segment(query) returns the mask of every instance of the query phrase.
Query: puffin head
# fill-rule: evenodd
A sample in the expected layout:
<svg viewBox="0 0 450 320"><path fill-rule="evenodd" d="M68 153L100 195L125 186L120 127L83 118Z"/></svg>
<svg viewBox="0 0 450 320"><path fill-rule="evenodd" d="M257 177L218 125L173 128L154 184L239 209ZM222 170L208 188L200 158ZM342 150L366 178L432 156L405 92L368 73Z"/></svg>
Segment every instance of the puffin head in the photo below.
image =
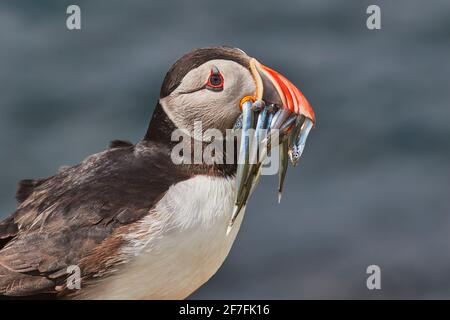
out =
<svg viewBox="0 0 450 320"><path fill-rule="evenodd" d="M242 110L242 103L247 99L262 100L266 103L272 103L310 119L314 124L315 120L314 112L304 95L286 78L277 72L265 66L239 49L227 47L212 47L196 49L184 55L171 67L164 79L161 90L159 102L165 113L177 128L185 129L192 131L195 121L201 121L203 131L209 129L216 129L224 131L233 127Z"/></svg>
<svg viewBox="0 0 450 320"><path fill-rule="evenodd" d="M213 47L193 50L182 57L170 68L163 82L159 101L152 118L144 141L149 140L167 142L167 138L178 129L192 138L198 141L196 133L200 133L200 141L206 130L214 129L226 134L228 129L240 128L239 155L231 164L214 163L213 169L224 175L236 175L236 193L235 204L227 233L229 233L234 222L259 180L262 170L262 164L268 154L267 148L279 147L279 184L278 191L280 200L289 157L294 167L298 162L304 149L306 139L315 122L314 111L300 90L285 77L239 49L227 47ZM259 141L261 129L270 132L267 137ZM214 158L218 154L221 161L225 154L214 149ZM186 158L183 149L183 159L192 160L190 152ZM211 167L199 166L211 174ZM258 146L259 154L255 152L253 146ZM251 136L257 138L255 143L251 142ZM203 132L198 131L198 122ZM276 135L282 140L277 143ZM170 145L178 143L171 140ZM205 160L202 156L199 163ZM250 129L255 129L254 135Z"/></svg>

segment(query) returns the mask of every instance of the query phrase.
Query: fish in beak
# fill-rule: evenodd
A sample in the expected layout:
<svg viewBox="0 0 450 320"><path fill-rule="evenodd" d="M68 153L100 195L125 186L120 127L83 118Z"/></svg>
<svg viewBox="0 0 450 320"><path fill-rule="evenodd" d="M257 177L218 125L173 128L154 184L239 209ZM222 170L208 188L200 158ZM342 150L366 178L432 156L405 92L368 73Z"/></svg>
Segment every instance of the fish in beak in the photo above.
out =
<svg viewBox="0 0 450 320"><path fill-rule="evenodd" d="M247 96L242 99L240 105L242 113L238 121L241 134L236 180L237 184L235 205L228 229L227 234L231 231L234 221L245 206L249 197L252 193L259 181L262 165L267 156L268 150L277 147L279 152L279 163L278 198L280 202L289 159L293 166L297 165L305 147L306 140L315 123L315 114L310 104L300 90L281 74L252 58L250 62L250 70L255 81L256 89L254 96ZM250 129L255 129L252 134Z"/></svg>

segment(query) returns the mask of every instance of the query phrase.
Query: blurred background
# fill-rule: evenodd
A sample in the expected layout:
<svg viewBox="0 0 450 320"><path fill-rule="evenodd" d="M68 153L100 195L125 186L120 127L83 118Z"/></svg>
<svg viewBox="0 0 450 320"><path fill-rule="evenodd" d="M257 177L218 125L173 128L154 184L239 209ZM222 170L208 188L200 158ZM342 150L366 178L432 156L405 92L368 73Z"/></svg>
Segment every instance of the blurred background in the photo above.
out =
<svg viewBox="0 0 450 320"><path fill-rule="evenodd" d="M14 1L0 3L0 218L16 210L14 196L18 179L51 176L62 165L71 165L105 148L111 139L127 139L137 143L144 135L165 73L173 62L192 48L219 45L237 46L288 77L302 90L315 109L318 121L309 138L303 160L295 170L290 167L282 203L277 205L277 177L264 177L247 210L245 221L229 257L216 275L190 298L303 299L450 298L450 87L450 1L242 1L85 1ZM82 12L82 31L69 31L66 27L66 9L69 4L79 4ZM366 267L373 264L381 266L381 290L369 291L366 286ZM368 31L366 9L372 3L381 7L381 30Z"/></svg>

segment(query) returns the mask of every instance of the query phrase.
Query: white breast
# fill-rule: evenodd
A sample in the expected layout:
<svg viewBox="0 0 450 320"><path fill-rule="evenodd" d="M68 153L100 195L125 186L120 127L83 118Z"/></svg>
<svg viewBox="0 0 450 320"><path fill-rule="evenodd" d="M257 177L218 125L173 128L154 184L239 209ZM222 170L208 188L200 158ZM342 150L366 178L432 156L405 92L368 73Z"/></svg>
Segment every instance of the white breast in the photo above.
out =
<svg viewBox="0 0 450 320"><path fill-rule="evenodd" d="M129 244L121 250L127 258L127 262L122 265L113 276L107 278L87 291L79 297L99 299L184 299L209 279L219 268L228 254L241 223L244 213L240 214L230 234L226 236L226 231L233 208L235 195L235 179L228 179L220 177L198 176L172 186L157 205L153 213L144 218L137 231L125 237Z"/></svg>

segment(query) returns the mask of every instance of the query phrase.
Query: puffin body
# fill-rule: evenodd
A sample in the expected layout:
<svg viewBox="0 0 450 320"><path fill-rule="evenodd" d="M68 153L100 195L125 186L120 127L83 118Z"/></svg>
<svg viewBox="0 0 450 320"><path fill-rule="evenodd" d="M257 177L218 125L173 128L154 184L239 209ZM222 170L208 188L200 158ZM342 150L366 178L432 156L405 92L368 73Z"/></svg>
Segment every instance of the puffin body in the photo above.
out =
<svg viewBox="0 0 450 320"><path fill-rule="evenodd" d="M186 297L208 280L219 268L229 251L236 235L240 222L231 235L226 235L227 226L232 212L235 189L235 166L211 167L174 166L170 158L170 143L164 140L165 135L158 135L159 125L167 121L158 118L156 130L152 132L157 139L142 141L135 145L122 141L114 141L108 150L91 156L78 165L64 169L54 176L46 179L22 181L17 196L20 202L16 213L1 223L0 230L3 244L0 253L0 289L3 294L15 296L26 296L50 292L62 297L74 299L181 299ZM68 276L67 267L76 264L83 271L82 290L68 290L65 283L57 284ZM158 105L154 115L165 116Z"/></svg>
<svg viewBox="0 0 450 320"><path fill-rule="evenodd" d="M201 121L204 130L213 129L223 132L232 128L241 113L240 102L243 97L254 95L258 85L251 67L251 58L239 49L219 47L197 49L185 55L173 65L165 77L158 102L144 138L136 144L117 140L112 142L107 150L89 157L77 165L64 168L49 178L21 181L16 195L18 206L16 211L0 223L0 296L64 298L71 299L184 299L209 279L220 267L230 250L243 218L243 211L237 218L231 233L226 234L236 198L236 163L174 163L171 153L179 141L173 141L172 133L180 128L189 140L194 141L196 137L192 130L194 121ZM282 105L283 96L273 80L263 78L266 98ZM80 269L81 275L81 288L72 289L68 281L74 266Z"/></svg>

